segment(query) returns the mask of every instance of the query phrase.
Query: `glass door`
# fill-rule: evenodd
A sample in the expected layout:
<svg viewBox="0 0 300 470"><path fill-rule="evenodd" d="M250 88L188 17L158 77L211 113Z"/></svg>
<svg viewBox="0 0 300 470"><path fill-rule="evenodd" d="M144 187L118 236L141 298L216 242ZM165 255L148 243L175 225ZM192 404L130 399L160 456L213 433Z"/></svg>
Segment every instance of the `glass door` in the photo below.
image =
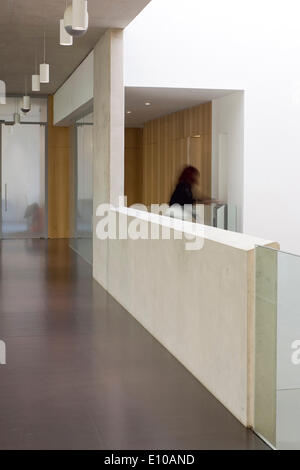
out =
<svg viewBox="0 0 300 470"><path fill-rule="evenodd" d="M1 125L1 191L2 195L1 214L1 232L2 238L40 238L45 237L46 229L45 202L45 138L46 128L44 124L28 124Z"/></svg>
<svg viewBox="0 0 300 470"><path fill-rule="evenodd" d="M92 238L93 200L93 125L85 117L77 126L77 180L76 203L77 210L76 213L76 234L78 238Z"/></svg>
<svg viewBox="0 0 300 470"><path fill-rule="evenodd" d="M93 163L93 114L89 114L77 122L75 126L75 130L74 181L74 237L70 242L71 249L73 249L88 262L92 265L93 255Z"/></svg>

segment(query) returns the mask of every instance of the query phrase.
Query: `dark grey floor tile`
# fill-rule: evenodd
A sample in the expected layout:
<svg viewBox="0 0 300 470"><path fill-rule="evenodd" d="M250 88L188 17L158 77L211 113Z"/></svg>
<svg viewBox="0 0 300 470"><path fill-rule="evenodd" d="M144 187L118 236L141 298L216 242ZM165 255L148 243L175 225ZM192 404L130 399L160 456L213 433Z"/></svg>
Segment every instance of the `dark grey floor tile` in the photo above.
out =
<svg viewBox="0 0 300 470"><path fill-rule="evenodd" d="M91 267L68 247L67 241L18 240L0 242L0 338L7 342L7 365L0 368L0 449L238 449L268 449L252 432L245 428L162 346L92 279Z"/></svg>

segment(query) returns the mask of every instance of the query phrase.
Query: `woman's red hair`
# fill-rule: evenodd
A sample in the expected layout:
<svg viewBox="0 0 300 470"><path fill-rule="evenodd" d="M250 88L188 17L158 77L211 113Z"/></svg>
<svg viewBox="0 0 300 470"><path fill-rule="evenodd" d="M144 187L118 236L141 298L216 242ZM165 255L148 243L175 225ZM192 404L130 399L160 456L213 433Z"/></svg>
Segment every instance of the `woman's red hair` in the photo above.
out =
<svg viewBox="0 0 300 470"><path fill-rule="evenodd" d="M198 169L192 166L187 166L182 172L179 178L178 183L183 183L181 182L187 183L191 185L195 184L200 175L200 173Z"/></svg>

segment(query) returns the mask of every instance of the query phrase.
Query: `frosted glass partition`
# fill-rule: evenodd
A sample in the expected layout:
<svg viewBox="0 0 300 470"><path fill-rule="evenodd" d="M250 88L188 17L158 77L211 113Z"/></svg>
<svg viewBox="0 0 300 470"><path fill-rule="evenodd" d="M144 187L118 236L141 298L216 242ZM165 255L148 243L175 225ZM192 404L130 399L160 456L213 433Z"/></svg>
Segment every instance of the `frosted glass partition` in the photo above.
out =
<svg viewBox="0 0 300 470"><path fill-rule="evenodd" d="M93 204L93 128L91 114L77 123L77 202L76 225L76 233L78 237L88 238L92 238L92 226Z"/></svg>
<svg viewBox="0 0 300 470"><path fill-rule="evenodd" d="M74 170L75 192L75 218L74 237L70 242L70 246L87 261L92 263L92 240L93 200L93 115L89 114L77 122L75 126L75 166Z"/></svg>
<svg viewBox="0 0 300 470"><path fill-rule="evenodd" d="M1 128L2 139L1 152L2 159L1 160L2 198L1 211L2 215L1 219L2 233L2 238L35 238L44 237L46 232L45 213L45 125L35 124L7 126L2 123Z"/></svg>
<svg viewBox="0 0 300 470"><path fill-rule="evenodd" d="M300 257L268 248L258 247L256 251L256 287L255 364L255 431L277 449L300 449Z"/></svg>

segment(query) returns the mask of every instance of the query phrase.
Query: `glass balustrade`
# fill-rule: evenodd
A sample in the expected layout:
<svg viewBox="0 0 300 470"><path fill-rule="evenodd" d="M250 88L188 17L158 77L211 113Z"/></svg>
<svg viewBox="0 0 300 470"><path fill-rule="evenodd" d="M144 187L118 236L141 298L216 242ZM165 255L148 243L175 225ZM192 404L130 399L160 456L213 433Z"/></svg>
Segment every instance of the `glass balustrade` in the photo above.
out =
<svg viewBox="0 0 300 470"><path fill-rule="evenodd" d="M295 449L300 450L300 257L265 247L256 247L256 291L255 332L255 431L276 449Z"/></svg>

